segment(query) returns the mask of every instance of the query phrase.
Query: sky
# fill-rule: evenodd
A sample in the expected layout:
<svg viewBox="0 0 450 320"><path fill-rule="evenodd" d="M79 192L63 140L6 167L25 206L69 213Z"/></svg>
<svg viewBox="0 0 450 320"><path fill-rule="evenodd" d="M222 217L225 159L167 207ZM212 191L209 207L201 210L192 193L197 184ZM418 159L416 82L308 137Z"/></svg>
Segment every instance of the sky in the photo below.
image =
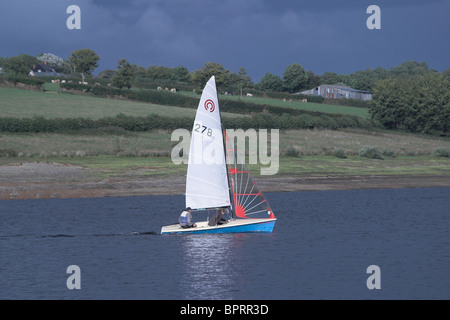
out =
<svg viewBox="0 0 450 320"><path fill-rule="evenodd" d="M152 65L160 65L170 67L184 66L190 71L199 70L206 62L215 62L236 73L243 66L256 84L268 72L281 76L290 64L298 63L317 74L328 72L348 74L361 70L380 67L388 69L409 60L428 63L430 68L442 71L450 68L450 0L210 0L0 0L0 57L10 57L23 53L33 55L53 53L67 60L73 50L87 48L92 49L100 56L99 65L94 74L106 69L116 69L118 60L124 58L130 62L147 68ZM80 29L68 29L66 22L72 14L66 12L69 5L77 5L80 9ZM365 23L373 14L365 12L370 5L377 5L380 9L380 29L369 29Z"/></svg>

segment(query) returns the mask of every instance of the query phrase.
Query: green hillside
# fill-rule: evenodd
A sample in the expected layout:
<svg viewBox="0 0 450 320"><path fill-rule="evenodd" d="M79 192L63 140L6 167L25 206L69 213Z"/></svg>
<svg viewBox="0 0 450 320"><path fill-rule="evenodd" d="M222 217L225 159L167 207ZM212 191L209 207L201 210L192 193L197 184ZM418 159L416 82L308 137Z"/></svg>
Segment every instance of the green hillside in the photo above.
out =
<svg viewBox="0 0 450 320"><path fill-rule="evenodd" d="M368 109L365 108L355 107L334 105L310 102L301 102L300 100L286 101L282 99L259 97L254 96L252 97L245 96L241 97L237 95L233 96L229 95L219 95L219 99L224 100L238 100L242 99L242 101L252 103L280 107L297 109L301 110L335 114L353 115L364 118L369 119L369 114ZM199 96L194 93L190 92L183 92L181 93L190 96Z"/></svg>
<svg viewBox="0 0 450 320"><path fill-rule="evenodd" d="M80 95L64 93L59 94L7 88L0 87L0 117L27 118L35 116L41 116L45 118L77 118L82 117L95 120L101 118L114 116L120 113L135 116L146 116L150 114L156 114L161 116L180 117L194 117L195 113L194 109L137 102L126 100L100 98L88 95ZM244 115L239 115L224 113L223 117L233 117L237 116L241 117Z"/></svg>
<svg viewBox="0 0 450 320"><path fill-rule="evenodd" d="M449 175L449 157L436 155L436 150L450 151L450 139L396 131L353 129L322 129L280 130L280 174L289 176L303 174L324 176L331 174L346 176L359 175L418 175L425 174L438 176ZM129 172L134 172L137 165L157 163L167 174L184 174L184 169L172 163L170 156L173 146L178 143L171 140L171 130L162 129L140 132L133 132L120 128L105 128L100 130L82 130L72 133L20 133L6 132L0 133L0 165L26 161L54 161L78 165L88 168L100 166L103 174L124 176ZM145 116L152 114L168 117L194 117L195 110L191 108L167 106L116 99L108 99L79 94L37 92L18 89L0 88L0 118L29 118L37 116L49 119L60 118L88 118L94 120L114 116L120 113L132 116ZM280 106L284 103L293 108L309 106L316 108L321 107L346 111L345 107L296 102L286 103L281 100L265 98L245 97L245 101ZM380 158L370 159L360 154L360 150L369 145L380 151ZM224 117L238 117L252 120L249 115L224 113ZM363 108L350 108L346 110L367 111ZM220 99L230 98L221 95ZM120 168L115 167L120 161Z"/></svg>

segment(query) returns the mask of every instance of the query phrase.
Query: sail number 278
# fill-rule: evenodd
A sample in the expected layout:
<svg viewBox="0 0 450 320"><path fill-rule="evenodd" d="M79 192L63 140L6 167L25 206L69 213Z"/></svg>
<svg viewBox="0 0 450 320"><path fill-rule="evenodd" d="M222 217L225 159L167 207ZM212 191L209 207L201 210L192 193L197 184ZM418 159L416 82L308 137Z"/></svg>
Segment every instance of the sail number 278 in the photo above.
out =
<svg viewBox="0 0 450 320"><path fill-rule="evenodd" d="M203 134L204 133L206 132L207 136L211 137L212 135L212 129L207 127L203 125L201 125L197 123L195 123L194 126L194 131L198 132Z"/></svg>

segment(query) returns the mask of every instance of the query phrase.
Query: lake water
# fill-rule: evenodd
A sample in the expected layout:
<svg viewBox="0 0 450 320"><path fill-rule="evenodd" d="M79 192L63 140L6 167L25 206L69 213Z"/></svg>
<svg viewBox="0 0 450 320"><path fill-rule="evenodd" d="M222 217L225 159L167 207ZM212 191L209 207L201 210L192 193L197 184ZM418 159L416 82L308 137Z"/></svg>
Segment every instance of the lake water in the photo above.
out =
<svg viewBox="0 0 450 320"><path fill-rule="evenodd" d="M173 236L159 235L161 226L176 222L184 203L184 196L119 197L112 198L14 200L0 202L0 299L289 299L450 299L450 222L450 188L426 188L422 189L397 189L272 193L266 195L278 219L272 234L189 235ZM81 289L68 290L66 283L70 275L66 272L69 265L79 265ZM380 267L379 278L381 289L369 290L365 282L371 275L366 270L371 264Z"/></svg>

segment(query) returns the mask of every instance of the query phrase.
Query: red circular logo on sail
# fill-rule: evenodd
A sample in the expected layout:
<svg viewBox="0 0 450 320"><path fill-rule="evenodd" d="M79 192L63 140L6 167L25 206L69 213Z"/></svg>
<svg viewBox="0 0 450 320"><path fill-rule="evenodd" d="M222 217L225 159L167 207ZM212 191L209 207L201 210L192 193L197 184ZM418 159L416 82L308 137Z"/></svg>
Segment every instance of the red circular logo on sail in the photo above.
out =
<svg viewBox="0 0 450 320"><path fill-rule="evenodd" d="M204 106L207 111L213 112L215 110L215 106L214 102L210 99L209 99L205 101Z"/></svg>

